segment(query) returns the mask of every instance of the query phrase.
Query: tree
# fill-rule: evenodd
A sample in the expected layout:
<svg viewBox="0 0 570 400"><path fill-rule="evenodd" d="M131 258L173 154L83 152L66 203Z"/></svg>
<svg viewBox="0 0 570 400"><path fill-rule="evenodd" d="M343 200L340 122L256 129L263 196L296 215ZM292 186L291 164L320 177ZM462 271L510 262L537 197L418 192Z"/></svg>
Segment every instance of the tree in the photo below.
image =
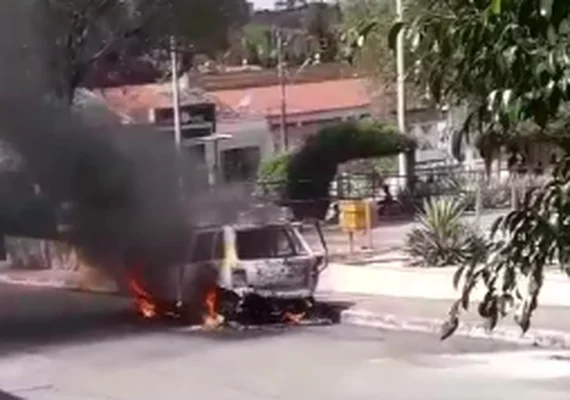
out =
<svg viewBox="0 0 570 400"><path fill-rule="evenodd" d="M372 75L378 77L381 81L390 82L396 80L396 60L395 55L389 45L389 35L396 19L396 0L349 0L343 3L343 28L344 32L343 39L345 57L351 63L355 64ZM409 18L413 18L424 12L430 0L403 0L404 14Z"/></svg>
<svg viewBox="0 0 570 400"><path fill-rule="evenodd" d="M235 25L241 25L247 17L247 7L244 0L199 0L195 1L171 0L35 0L31 10L36 20L37 36L43 40L40 46L50 72L54 95L68 104L72 102L75 89L82 84L94 64L106 57L131 57L135 55L150 54L154 57L164 56L170 46L169 39L172 34L177 36L177 50L182 53L183 67L187 68L191 62L192 56L198 52L211 52L226 47L228 30Z"/></svg>
<svg viewBox="0 0 570 400"><path fill-rule="evenodd" d="M392 48L399 33L404 34L412 59L406 63L414 68L409 72L418 84L429 89L432 97L438 104L467 106L468 112L463 128L457 136L458 143L462 137L482 143L483 156L490 147L501 146L523 135L530 135L559 144L566 152L569 148L567 134L570 93L570 3L564 0L473 0L429 0L422 13L416 17L394 25L387 37ZM514 309L515 319L524 332L529 328L532 315L537 306L547 264L555 260L567 271L570 258L570 208L568 204L570 181L570 158L567 153L544 188L529 191L516 210L497 220L486 251L458 268L453 284L461 287L461 296L452 306L442 332L442 338L448 337L458 328L460 313L468 308L472 290L479 284L487 290L477 309L492 330L501 318ZM374 19L361 24L353 38L352 47L359 49L378 23Z"/></svg>
<svg viewBox="0 0 570 400"><path fill-rule="evenodd" d="M351 160L388 156L411 152L415 150L416 145L415 140L403 134L398 133L396 129L391 126L375 122L367 122L359 121L342 123L321 129L316 135L311 136L301 148L287 158L285 201L290 203L294 214L297 219L323 219L330 204L329 191L330 185L337 172L338 165Z"/></svg>
<svg viewBox="0 0 570 400"><path fill-rule="evenodd" d="M343 3L343 29L345 33L345 40L349 46L347 55L351 62L373 76L379 77L383 80L390 81L395 80L395 58L393 52L389 49L387 37L395 19L395 0L350 0ZM363 34L362 29L370 23L372 17L376 24L366 35L366 41L361 43L357 52L350 51L350 45L357 45L359 37Z"/></svg>
<svg viewBox="0 0 570 400"><path fill-rule="evenodd" d="M312 3L308 5L305 15L303 23L305 31L316 40L319 45L322 62L331 62L336 60L338 52L338 44L339 36L337 27L341 19L340 7L337 5L330 5L326 3Z"/></svg>
<svg viewBox="0 0 570 400"><path fill-rule="evenodd" d="M260 65L266 68L273 67L276 63L277 58L276 49L274 45L274 36L270 27L262 25L252 24L247 24L243 29L242 46L248 63L253 64Z"/></svg>
<svg viewBox="0 0 570 400"><path fill-rule="evenodd" d="M526 0L483 0L468 2L456 0L432 0L429 11L410 21L395 25L390 35L392 44L397 33L403 30L413 55L420 65L415 75L418 83L427 86L436 102L454 105L467 104L469 111L462 134L474 133L482 140L493 142L491 138L516 137L523 129L547 136L560 132L560 124L570 99L570 3L563 0L542 1ZM442 334L443 339L452 334L458 326L460 311L467 308L472 289L480 283L487 289L478 311L491 330L509 310L515 310L515 319L524 332L528 329L543 282L546 265L556 259L565 270L570 258L568 247L570 240L568 219L570 212L567 202L570 177L570 159L566 155L545 187L528 193L519 208L496 222L493 232L501 231L502 235L489 243L487 254L459 268L454 281L457 286L462 280L462 296L452 307Z"/></svg>

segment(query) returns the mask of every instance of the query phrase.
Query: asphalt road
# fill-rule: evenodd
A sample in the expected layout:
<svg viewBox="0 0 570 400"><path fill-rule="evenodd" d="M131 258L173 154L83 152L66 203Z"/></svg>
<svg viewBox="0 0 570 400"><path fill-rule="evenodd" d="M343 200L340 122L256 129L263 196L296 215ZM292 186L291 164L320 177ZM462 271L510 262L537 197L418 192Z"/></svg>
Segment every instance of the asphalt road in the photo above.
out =
<svg viewBox="0 0 570 400"><path fill-rule="evenodd" d="M535 399L552 400L567 399L570 386L570 362L559 353L557 359L505 343L456 337L444 343L429 335L384 331L338 325L299 327L262 327L245 331L228 330L207 332L171 325L141 322L130 316L127 302L116 298L42 289L26 289L0 285L0 389L19 398L34 400L124 400L207 398L213 400L302 399L471 400L515 398L519 400Z"/></svg>

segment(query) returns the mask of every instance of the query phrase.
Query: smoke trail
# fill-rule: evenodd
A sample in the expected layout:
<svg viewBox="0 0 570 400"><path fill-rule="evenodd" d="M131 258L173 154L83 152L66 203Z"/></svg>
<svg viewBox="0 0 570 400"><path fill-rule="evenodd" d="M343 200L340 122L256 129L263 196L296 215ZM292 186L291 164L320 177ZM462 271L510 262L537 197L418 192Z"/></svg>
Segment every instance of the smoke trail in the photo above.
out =
<svg viewBox="0 0 570 400"><path fill-rule="evenodd" d="M186 152L178 159L171 138L162 135L150 128L132 127L113 125L103 128L88 124L68 107L50 99L54 69L49 67L45 38L39 39L28 7L37 0L0 2L0 53L4 56L0 67L0 139L10 144L23 158L27 175L41 188L42 194L56 204L66 201L75 204L77 218L69 239L93 265L102 266L115 277L124 275L123 268L141 261L147 264L165 266L187 260L194 233L194 228L199 219L220 223L234 221L241 210L249 209L250 197L242 185L226 186L216 191L204 188L197 173L201 166ZM183 179L184 202L180 194L179 173ZM259 212L262 218L267 218L263 212Z"/></svg>
<svg viewBox="0 0 570 400"><path fill-rule="evenodd" d="M3 62L0 66L0 139L10 144L24 159L26 171L40 187L43 194L56 203L69 201L76 205L77 219L70 241L79 247L90 260L100 265L124 265L125 258L142 259L151 262L160 259L164 264L184 257L192 234L190 208L180 201L175 148L170 139L148 129L113 126L102 128L86 124L66 106L49 99L51 71L45 67L45 52L36 39L27 4L7 1L0 6L0 52L3 56ZM195 177L195 163L187 157L182 162L184 182L189 193L199 192Z"/></svg>

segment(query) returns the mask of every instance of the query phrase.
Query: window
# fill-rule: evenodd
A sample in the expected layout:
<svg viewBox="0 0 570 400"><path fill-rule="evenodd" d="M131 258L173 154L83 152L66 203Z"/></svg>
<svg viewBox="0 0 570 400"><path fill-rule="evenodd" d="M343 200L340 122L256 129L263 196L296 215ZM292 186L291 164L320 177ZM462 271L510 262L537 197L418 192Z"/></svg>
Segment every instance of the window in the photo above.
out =
<svg viewBox="0 0 570 400"><path fill-rule="evenodd" d="M243 230L237 232L237 245L238 257L243 260L252 259L275 258L281 258L290 257L298 255L302 252L302 247L295 236L289 231L282 227L263 227L265 228Z"/></svg>
<svg viewBox="0 0 570 400"><path fill-rule="evenodd" d="M245 181L255 179L259 166L261 157L260 148L256 146L251 146L223 151L222 156L223 170L226 181Z"/></svg>
<svg viewBox="0 0 570 400"><path fill-rule="evenodd" d="M191 262L203 262L223 259L224 255L223 236L223 231L213 231L209 232L203 232L196 235L191 258Z"/></svg>

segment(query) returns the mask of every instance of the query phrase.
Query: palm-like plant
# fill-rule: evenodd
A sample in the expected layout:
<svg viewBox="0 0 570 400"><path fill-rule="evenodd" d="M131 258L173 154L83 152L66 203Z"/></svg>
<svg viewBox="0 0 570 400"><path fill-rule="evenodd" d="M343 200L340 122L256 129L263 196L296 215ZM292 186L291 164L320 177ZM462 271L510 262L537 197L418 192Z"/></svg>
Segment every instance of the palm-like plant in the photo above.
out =
<svg viewBox="0 0 570 400"><path fill-rule="evenodd" d="M480 239L472 229L462 221L465 211L464 202L455 198L442 198L438 199L429 199L424 202L424 210L419 221L419 226L408 235L406 249L416 265L439 267L458 264L462 262L474 252L479 246Z"/></svg>

